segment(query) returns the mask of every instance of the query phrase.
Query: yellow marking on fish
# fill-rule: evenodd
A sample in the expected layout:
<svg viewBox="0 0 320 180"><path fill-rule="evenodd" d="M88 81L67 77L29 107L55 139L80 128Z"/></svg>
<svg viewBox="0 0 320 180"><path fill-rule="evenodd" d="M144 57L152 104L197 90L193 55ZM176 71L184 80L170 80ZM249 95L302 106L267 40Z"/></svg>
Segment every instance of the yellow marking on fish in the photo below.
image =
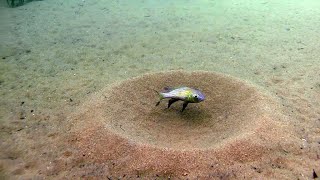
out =
<svg viewBox="0 0 320 180"><path fill-rule="evenodd" d="M180 97L181 96L185 96L185 97L193 93L191 92L193 91L187 90L183 91L178 93Z"/></svg>

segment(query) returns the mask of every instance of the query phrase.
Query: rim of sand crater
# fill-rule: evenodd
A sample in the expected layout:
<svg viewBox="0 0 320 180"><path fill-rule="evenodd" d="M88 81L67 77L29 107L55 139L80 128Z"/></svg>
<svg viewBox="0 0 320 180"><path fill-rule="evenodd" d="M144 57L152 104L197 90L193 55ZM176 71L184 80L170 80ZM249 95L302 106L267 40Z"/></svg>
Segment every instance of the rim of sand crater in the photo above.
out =
<svg viewBox="0 0 320 180"><path fill-rule="evenodd" d="M114 84L91 97L85 105L79 118L83 118L92 123L103 126L105 131L119 137L128 142L140 146L183 151L194 150L207 150L225 146L241 139L253 138L258 141L260 141L259 137L254 137L262 129L276 127L278 116L278 104L270 97L264 93L258 88L240 79L219 73L202 71L187 72L183 71L170 71L166 72L151 73L136 77L120 82ZM204 102L189 105L185 112L180 114L181 104L177 103L173 105L169 110L165 108L166 104L164 103L160 106L154 106L158 98L154 90L159 90L167 85L177 86L184 85L198 88L204 92L207 98Z"/></svg>

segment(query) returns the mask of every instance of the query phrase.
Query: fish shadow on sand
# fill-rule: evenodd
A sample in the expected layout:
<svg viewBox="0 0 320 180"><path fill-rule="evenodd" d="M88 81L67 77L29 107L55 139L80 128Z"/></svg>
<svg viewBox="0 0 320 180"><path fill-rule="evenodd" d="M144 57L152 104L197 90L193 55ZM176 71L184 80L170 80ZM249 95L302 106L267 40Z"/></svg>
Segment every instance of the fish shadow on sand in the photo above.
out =
<svg viewBox="0 0 320 180"><path fill-rule="evenodd" d="M169 108L159 108L157 107L153 109L149 115L153 119L157 122L162 123L160 122L177 121L183 121L191 125L194 124L194 125L198 125L206 122L212 118L212 116L206 109L198 107L194 107L191 105L186 109L182 112L181 111L181 105L178 103Z"/></svg>

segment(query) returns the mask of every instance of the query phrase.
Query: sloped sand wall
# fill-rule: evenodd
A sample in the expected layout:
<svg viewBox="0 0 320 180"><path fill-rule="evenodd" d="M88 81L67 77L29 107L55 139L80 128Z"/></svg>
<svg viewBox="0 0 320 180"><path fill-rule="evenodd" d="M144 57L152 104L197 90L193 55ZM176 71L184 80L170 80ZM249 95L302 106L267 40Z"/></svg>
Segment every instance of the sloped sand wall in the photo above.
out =
<svg viewBox="0 0 320 180"><path fill-rule="evenodd" d="M95 172L98 177L105 175L109 177L141 177L150 178L154 177L217 178L225 178L254 177L259 170L247 167L267 163L281 157L286 148L298 148L293 145L296 139L291 136L291 128L288 123L288 119L282 112L277 102L252 85L237 79L217 73L199 71L195 72L172 71L145 75L121 82L105 89L90 98L70 119L74 124L73 131L76 137L79 154L88 162L96 163L104 173ZM199 88L206 96L206 101L195 104L190 104L184 112L180 113L181 103L174 103L170 109L166 108L167 104L163 102L159 106L155 106L158 97L154 90L159 90L166 86L181 86L181 85ZM274 171L270 170L269 174L272 178ZM262 171L268 175L268 171ZM281 177L281 173L276 176Z"/></svg>

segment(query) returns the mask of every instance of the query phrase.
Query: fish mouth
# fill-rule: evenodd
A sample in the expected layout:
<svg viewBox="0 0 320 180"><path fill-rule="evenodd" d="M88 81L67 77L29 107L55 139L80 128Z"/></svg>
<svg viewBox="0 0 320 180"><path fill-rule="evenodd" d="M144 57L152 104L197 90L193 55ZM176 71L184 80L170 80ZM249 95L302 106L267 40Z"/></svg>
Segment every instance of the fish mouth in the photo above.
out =
<svg viewBox="0 0 320 180"><path fill-rule="evenodd" d="M205 100L205 97L203 96L202 95L199 99L200 102Z"/></svg>
<svg viewBox="0 0 320 180"><path fill-rule="evenodd" d="M205 99L205 97L202 93L199 97L198 95L197 101L198 99L198 102L204 101Z"/></svg>

